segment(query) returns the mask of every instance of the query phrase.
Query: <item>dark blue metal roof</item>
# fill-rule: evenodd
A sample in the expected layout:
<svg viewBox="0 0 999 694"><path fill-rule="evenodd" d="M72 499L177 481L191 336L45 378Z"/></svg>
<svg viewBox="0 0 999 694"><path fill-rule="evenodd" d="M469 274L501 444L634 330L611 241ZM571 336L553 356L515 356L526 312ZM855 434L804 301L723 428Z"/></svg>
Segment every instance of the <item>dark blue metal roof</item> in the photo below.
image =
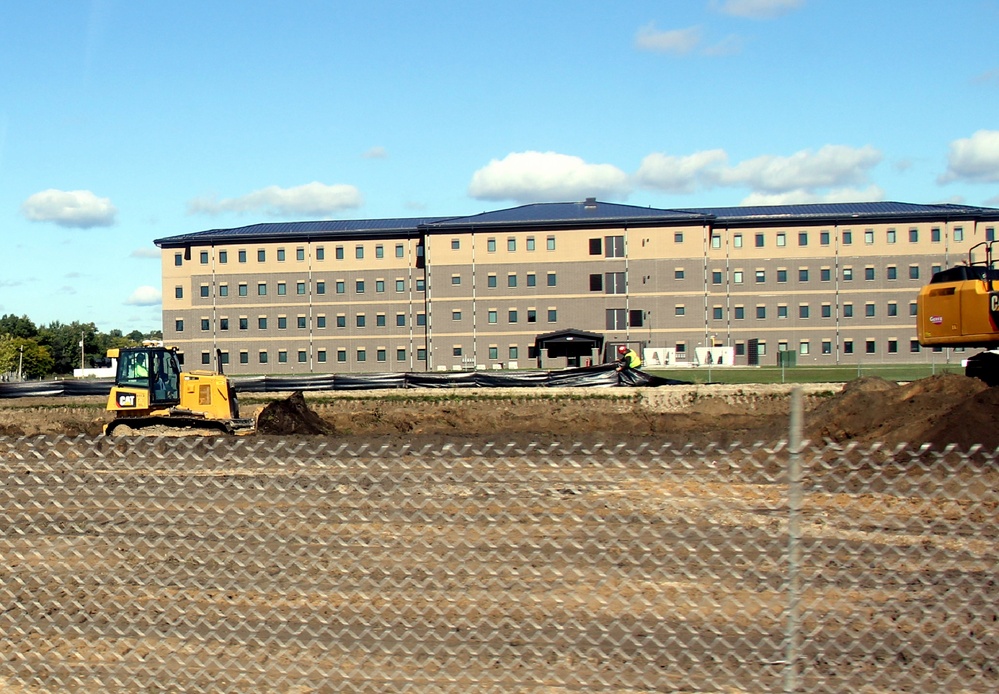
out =
<svg viewBox="0 0 999 694"><path fill-rule="evenodd" d="M217 242L232 242L242 239L264 241L283 239L368 238L412 237L423 233L446 232L462 229L501 226L560 228L603 225L649 225L661 223L761 224L782 221L789 223L823 221L846 223L851 219L863 220L974 219L999 220L999 209L951 204L918 204L894 202L859 202L666 209L607 203L589 199L581 202L535 203L463 217L433 217L264 223L229 229L216 229L162 238L154 241L159 247L176 247Z"/></svg>
<svg viewBox="0 0 999 694"><path fill-rule="evenodd" d="M292 238L379 237L417 235L422 224L439 221L439 217L421 217L414 218L376 219L262 223L236 228L208 230L161 238L154 241L159 247L171 247L216 242L232 242L240 239L271 240L278 238Z"/></svg>
<svg viewBox="0 0 999 694"><path fill-rule="evenodd" d="M999 213L997 209L948 204L916 204L885 201L881 202L857 202L725 207L701 208L689 208L684 211L709 215L717 222L774 221L785 219L815 220L825 218L846 220L850 218L887 218L896 217L907 218L930 217L938 218L992 215Z"/></svg>
<svg viewBox="0 0 999 694"><path fill-rule="evenodd" d="M429 230L498 225L573 225L610 222L618 224L625 222L690 221L703 221L706 215L692 210L683 211L600 202L592 199L581 202L536 203L463 217L454 217L425 225Z"/></svg>

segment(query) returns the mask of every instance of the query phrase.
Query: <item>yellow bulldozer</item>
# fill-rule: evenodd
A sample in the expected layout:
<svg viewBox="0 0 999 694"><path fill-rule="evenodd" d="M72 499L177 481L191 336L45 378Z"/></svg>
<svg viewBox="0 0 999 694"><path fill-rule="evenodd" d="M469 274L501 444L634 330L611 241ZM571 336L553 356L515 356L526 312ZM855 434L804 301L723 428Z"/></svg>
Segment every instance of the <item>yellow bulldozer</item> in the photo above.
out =
<svg viewBox="0 0 999 694"><path fill-rule="evenodd" d="M108 398L106 410L114 414L114 419L104 427L105 435L112 436L116 430L126 426L133 431L159 427L174 429L202 430L211 433L235 434L250 433L255 429L255 418L240 418L237 396L232 384L222 372L220 358L217 372L206 370L181 371L181 357L176 348L145 342L143 346L108 350L107 357L118 360L115 381Z"/></svg>

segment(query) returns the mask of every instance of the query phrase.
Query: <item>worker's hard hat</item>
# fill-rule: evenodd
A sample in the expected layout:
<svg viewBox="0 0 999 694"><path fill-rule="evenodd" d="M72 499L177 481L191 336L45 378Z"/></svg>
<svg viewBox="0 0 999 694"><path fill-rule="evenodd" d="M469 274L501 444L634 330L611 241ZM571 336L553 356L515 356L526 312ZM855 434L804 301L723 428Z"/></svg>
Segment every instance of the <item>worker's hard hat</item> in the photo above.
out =
<svg viewBox="0 0 999 694"><path fill-rule="evenodd" d="M623 354L627 352L627 347L624 345L622 345L618 347L618 352Z"/></svg>

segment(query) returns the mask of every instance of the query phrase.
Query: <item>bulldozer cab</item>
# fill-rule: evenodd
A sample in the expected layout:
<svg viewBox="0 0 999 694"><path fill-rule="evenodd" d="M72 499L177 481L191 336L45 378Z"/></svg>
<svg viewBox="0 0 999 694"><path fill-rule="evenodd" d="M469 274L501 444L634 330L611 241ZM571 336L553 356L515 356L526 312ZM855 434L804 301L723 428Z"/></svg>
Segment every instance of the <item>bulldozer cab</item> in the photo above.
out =
<svg viewBox="0 0 999 694"><path fill-rule="evenodd" d="M150 405L173 405L178 403L180 398L180 367L177 355L174 350L161 347L119 349L115 386L120 388L137 389L148 392Z"/></svg>

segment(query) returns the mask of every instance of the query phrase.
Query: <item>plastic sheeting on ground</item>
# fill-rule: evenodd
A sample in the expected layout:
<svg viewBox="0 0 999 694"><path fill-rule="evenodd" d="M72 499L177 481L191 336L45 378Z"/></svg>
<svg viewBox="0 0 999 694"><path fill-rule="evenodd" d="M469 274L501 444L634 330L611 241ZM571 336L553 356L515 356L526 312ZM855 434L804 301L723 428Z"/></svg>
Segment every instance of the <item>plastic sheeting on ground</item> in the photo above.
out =
<svg viewBox="0 0 999 694"><path fill-rule="evenodd" d="M526 371L506 372L484 371L461 372L341 374L287 376L231 377L236 392L335 391L416 388L571 387L652 387L687 384L689 382L662 378L637 370L627 369L618 373L614 364L551 371ZM0 398L108 395L113 383L106 379L88 379L10 383L0 383Z"/></svg>

